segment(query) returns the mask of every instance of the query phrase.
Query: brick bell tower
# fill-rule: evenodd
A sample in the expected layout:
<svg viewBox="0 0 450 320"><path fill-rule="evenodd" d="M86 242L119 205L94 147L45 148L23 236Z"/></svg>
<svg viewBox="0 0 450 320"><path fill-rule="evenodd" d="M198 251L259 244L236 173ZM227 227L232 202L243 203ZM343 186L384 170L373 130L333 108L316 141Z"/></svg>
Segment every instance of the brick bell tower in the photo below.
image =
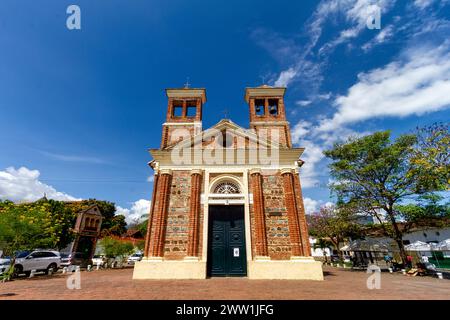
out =
<svg viewBox="0 0 450 320"><path fill-rule="evenodd" d="M289 123L286 119L284 100L284 96L286 88L282 87L272 87L267 85L263 85L255 88L246 88L245 95L245 101L249 104L250 118L250 129L256 130L257 135L266 128L268 137L270 139L270 132L278 131L279 137L279 142L281 147L292 148L292 144L290 132Z"/></svg>
<svg viewBox="0 0 450 320"><path fill-rule="evenodd" d="M186 88L172 89L166 89L166 94L168 98L168 106L167 110L166 121L163 125L161 149L164 149L175 144L189 135L192 136L202 131L202 107L206 100L206 90L203 88Z"/></svg>

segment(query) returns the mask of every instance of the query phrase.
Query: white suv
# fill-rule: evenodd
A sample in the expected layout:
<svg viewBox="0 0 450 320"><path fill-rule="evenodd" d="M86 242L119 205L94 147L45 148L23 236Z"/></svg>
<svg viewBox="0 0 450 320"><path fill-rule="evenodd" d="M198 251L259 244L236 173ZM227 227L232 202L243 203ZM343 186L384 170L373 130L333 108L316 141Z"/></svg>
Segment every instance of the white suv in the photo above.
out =
<svg viewBox="0 0 450 320"><path fill-rule="evenodd" d="M127 262L129 264L134 264L134 263L142 260L143 256L143 254L141 253L134 253L134 254L128 257Z"/></svg>
<svg viewBox="0 0 450 320"><path fill-rule="evenodd" d="M52 269L52 272L56 271L60 268L61 258L59 252L55 251L47 250L36 250L31 252L29 251L20 252L16 257L15 263L14 267L16 275L24 273L26 274L30 274L32 270L39 271L44 271L48 274Z"/></svg>

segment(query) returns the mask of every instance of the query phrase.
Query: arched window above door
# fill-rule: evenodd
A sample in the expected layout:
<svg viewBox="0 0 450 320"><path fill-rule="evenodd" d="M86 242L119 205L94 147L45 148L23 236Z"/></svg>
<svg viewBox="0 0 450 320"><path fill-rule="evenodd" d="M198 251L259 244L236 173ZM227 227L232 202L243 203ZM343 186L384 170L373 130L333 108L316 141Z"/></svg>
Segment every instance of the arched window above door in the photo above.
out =
<svg viewBox="0 0 450 320"><path fill-rule="evenodd" d="M219 194L240 194L241 192L240 188L239 187L236 183L228 181L227 181L217 184L214 190L214 193Z"/></svg>

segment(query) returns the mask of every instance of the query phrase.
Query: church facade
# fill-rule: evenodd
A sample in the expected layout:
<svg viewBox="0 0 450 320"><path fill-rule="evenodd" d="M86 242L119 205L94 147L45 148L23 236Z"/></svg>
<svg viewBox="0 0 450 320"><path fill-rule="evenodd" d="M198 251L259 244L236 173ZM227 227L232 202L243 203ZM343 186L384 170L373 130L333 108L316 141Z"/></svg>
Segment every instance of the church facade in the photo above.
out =
<svg viewBox="0 0 450 320"><path fill-rule="evenodd" d="M135 264L133 279L201 279L217 276L243 276L252 279L304 279L323 280L322 265L312 258L305 215L299 171L303 161L299 159L305 149L292 147L289 124L286 118L284 100L285 88L277 88L264 85L244 90L250 116L249 128L242 128L230 120L223 119L207 130L202 129L202 115L206 99L206 89L199 88L166 89L168 104L166 120L162 128L161 147L149 150L153 159L149 164L154 171L153 191L145 245L144 259Z"/></svg>

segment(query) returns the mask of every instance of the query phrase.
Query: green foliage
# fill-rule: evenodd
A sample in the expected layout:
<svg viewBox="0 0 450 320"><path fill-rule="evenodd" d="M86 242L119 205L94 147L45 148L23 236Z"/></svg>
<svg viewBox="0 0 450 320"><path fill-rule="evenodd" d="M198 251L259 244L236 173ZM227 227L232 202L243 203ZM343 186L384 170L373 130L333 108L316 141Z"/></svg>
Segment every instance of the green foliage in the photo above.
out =
<svg viewBox="0 0 450 320"><path fill-rule="evenodd" d="M356 239L360 233L360 226L357 222L357 218L353 211L346 207L325 206L320 209L320 211L309 216L309 220L308 222L310 234L320 239L318 243L322 248L327 247L327 243L325 239L329 239L335 248L339 253L339 244L347 238L351 237Z"/></svg>
<svg viewBox="0 0 450 320"><path fill-rule="evenodd" d="M344 143L335 144L333 148L323 153L332 160L330 167L331 175L336 181L331 187L333 192L337 197L339 206L350 206L361 212L373 215L380 220L380 210L384 210L391 228L385 227L385 233L390 236L398 243L402 258L405 262L406 256L402 242L403 231L398 227L398 222L410 219L439 217L442 213L441 208L436 204L426 207L402 205L404 201L429 195L436 191L448 188L449 152L449 136L448 127L435 125L428 128L419 130L416 134L400 135L395 141L391 142L389 131L379 132L359 138L353 138Z"/></svg>
<svg viewBox="0 0 450 320"><path fill-rule="evenodd" d="M58 226L54 226L51 214L45 206L35 208L33 207L19 207L12 204L8 204L2 207L0 213L0 242L5 255L12 255L19 250L28 250L40 247L45 247L54 248L59 241Z"/></svg>
<svg viewBox="0 0 450 320"><path fill-rule="evenodd" d="M10 201L0 201L0 247L9 254L13 253L14 251L26 249L33 249L38 247L60 249L64 248L72 242L74 237L72 229L74 227L77 215L81 211L95 204L98 206L104 218L102 224L102 234L107 235L120 235L126 231L126 224L124 216L116 216L114 203L92 199L82 201L66 202L50 200L44 198L32 203L16 204Z"/></svg>
<svg viewBox="0 0 450 320"><path fill-rule="evenodd" d="M412 164L416 165L416 170L425 174L420 175L422 185L424 185L426 190L448 190L450 186L450 144L449 123L436 123L432 125L422 128L418 128L416 131L416 136L418 142L411 159Z"/></svg>
<svg viewBox="0 0 450 320"><path fill-rule="evenodd" d="M148 223L148 219L147 219L143 221L137 225L137 229L139 230L141 234L145 236L147 232Z"/></svg>
<svg viewBox="0 0 450 320"><path fill-rule="evenodd" d="M450 213L450 202L442 203L443 197L436 193L431 193L429 194L420 195L414 203L409 203L404 205L400 204L395 206L396 216L402 221L404 221L406 232L413 226L444 227L449 225Z"/></svg>
<svg viewBox="0 0 450 320"><path fill-rule="evenodd" d="M105 237L100 241L99 242L99 247L100 245L103 249L104 254L109 258L122 257L126 255L130 254L133 252L134 248L132 244L127 242L122 242L113 238L109 237Z"/></svg>
<svg viewBox="0 0 450 320"><path fill-rule="evenodd" d="M77 213L93 205L97 205L103 217L102 225L101 229L104 236L109 235L117 235L119 236L125 232L126 232L126 226L125 217L121 215L115 216L116 209L115 204L111 202L93 199L67 203L73 212Z"/></svg>
<svg viewBox="0 0 450 320"><path fill-rule="evenodd" d="M127 224L123 215L116 215L118 216L113 216L111 219L107 220L107 227L103 228L103 222L102 225L102 234L103 236L110 235L117 235L117 236L121 235L126 232L126 228Z"/></svg>
<svg viewBox="0 0 450 320"><path fill-rule="evenodd" d="M142 252L143 250L144 252L145 242L144 240L139 240L141 241L137 241L136 246L138 250Z"/></svg>

